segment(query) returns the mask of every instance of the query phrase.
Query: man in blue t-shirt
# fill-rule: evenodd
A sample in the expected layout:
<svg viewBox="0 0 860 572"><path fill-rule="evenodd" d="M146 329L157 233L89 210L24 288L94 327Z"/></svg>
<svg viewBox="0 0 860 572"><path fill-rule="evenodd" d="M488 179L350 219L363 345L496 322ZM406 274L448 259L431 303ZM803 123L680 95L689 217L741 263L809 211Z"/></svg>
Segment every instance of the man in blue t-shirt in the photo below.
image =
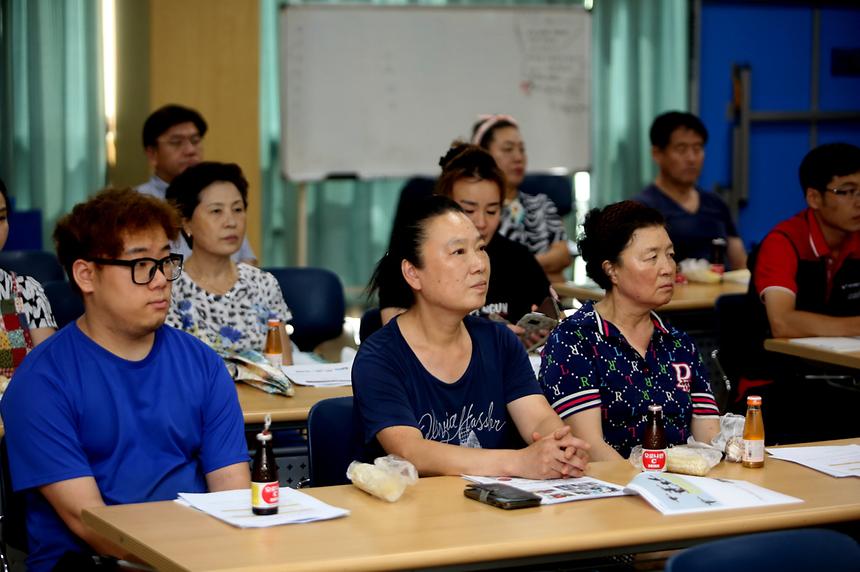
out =
<svg viewBox="0 0 860 572"><path fill-rule="evenodd" d="M217 354L193 337L163 325L169 307L171 283L182 271L182 256L170 253L169 242L177 237L178 215L164 202L130 190L107 190L79 205L58 222L54 235L59 259L84 300L85 313L35 349L21 365L0 404L14 489L26 493L29 554L27 564L29 570L75 569L95 553L125 558L126 552L84 526L81 516L84 509L105 505L175 499L178 492L203 492L249 487L248 457L241 412L233 383Z"/></svg>
<svg viewBox="0 0 860 572"><path fill-rule="evenodd" d="M661 212L666 220L668 231L676 252L676 260L680 261L688 258L705 259L714 262L715 248L726 249L723 263L732 269L746 268L746 251L727 206L716 194L698 189L696 184L701 172L704 160L704 149L708 136L707 130L699 118L690 113L671 111L656 117L650 129L652 157L659 170L654 182L633 199ZM725 241L714 246L714 239Z"/></svg>

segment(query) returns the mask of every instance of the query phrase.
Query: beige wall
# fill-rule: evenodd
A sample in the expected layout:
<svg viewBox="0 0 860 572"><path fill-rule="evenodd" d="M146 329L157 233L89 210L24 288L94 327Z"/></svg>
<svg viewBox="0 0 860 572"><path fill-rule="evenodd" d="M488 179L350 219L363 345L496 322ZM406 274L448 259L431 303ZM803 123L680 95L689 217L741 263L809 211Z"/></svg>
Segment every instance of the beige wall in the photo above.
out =
<svg viewBox="0 0 860 572"><path fill-rule="evenodd" d="M247 235L256 253L260 256L260 210L261 206L259 160L259 0L149 0L149 111L168 103L178 103L198 109L208 122L209 130L204 141L206 159L238 163L250 183Z"/></svg>
<svg viewBox="0 0 860 572"><path fill-rule="evenodd" d="M108 170L108 183L118 187L135 186L150 178L150 170L143 152L141 137L142 125L150 111L149 100L149 4L147 0L116 0L117 72L117 114L116 165Z"/></svg>

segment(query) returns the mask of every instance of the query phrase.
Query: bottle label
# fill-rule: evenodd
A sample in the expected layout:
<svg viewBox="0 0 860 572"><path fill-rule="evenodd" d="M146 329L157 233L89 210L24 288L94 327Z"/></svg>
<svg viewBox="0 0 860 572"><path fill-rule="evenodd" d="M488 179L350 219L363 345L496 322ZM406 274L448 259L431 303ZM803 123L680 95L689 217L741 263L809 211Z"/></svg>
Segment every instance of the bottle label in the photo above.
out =
<svg viewBox="0 0 860 572"><path fill-rule="evenodd" d="M275 482L267 483L252 482L251 486L252 508L265 509L277 507L279 503L279 484L276 480Z"/></svg>
<svg viewBox="0 0 860 572"><path fill-rule="evenodd" d="M272 366L279 367L283 364L283 358L282 353L265 353L264 356L265 358Z"/></svg>
<svg viewBox="0 0 860 572"><path fill-rule="evenodd" d="M725 274L725 265L723 264L718 264L714 263L710 265L710 270L715 273L721 275Z"/></svg>
<svg viewBox="0 0 860 572"><path fill-rule="evenodd" d="M666 469L667 457L667 453L665 449L655 450L657 449L643 449L641 462L643 471L658 472L664 472Z"/></svg>
<svg viewBox="0 0 860 572"><path fill-rule="evenodd" d="M764 456L765 448L764 441L759 439L755 440L743 439L744 447L742 462L751 462L756 463L764 461Z"/></svg>

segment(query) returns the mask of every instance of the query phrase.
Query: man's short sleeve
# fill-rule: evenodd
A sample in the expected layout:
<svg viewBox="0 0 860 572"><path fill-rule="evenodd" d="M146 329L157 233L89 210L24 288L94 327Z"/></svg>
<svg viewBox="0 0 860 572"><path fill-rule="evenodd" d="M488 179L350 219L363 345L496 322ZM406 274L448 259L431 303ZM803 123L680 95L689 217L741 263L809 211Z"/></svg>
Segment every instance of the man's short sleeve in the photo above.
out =
<svg viewBox="0 0 860 572"><path fill-rule="evenodd" d="M209 392L204 409L203 436L200 459L203 472L207 474L218 469L240 462L248 462L248 448L245 440L243 416L234 383L221 360L212 350L204 349L212 355L207 364L207 371L210 381Z"/></svg>
<svg viewBox="0 0 860 572"><path fill-rule="evenodd" d="M796 294L797 290L796 274L798 267L798 258L795 250L787 236L778 232L773 232L766 236L760 247L756 260L753 279L756 291L761 297L766 289L775 287L786 289Z"/></svg>
<svg viewBox="0 0 860 572"><path fill-rule="evenodd" d="M599 388L593 381L594 368L589 356L591 351L581 338L573 335L566 329L556 329L550 337L543 351L541 369L539 378L545 396L556 412L562 419L590 408L599 407L601 403Z"/></svg>
<svg viewBox="0 0 860 572"><path fill-rule="evenodd" d="M92 476L93 472L78 437L77 425L69 397L62 389L62 382L53 376L49 367L47 371L39 371L26 367L28 360L46 357L33 352L18 371L0 403L5 430L5 436L12 473L13 488L18 491L79 477Z"/></svg>

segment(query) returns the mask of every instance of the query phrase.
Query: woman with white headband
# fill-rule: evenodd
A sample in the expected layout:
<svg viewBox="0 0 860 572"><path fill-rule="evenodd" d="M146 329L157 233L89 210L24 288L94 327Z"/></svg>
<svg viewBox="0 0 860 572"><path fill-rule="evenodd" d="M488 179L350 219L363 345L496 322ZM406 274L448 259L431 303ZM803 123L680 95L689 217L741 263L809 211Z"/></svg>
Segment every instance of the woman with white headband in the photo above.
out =
<svg viewBox="0 0 860 572"><path fill-rule="evenodd" d="M563 271L571 262L564 225L552 200L544 194L528 195L518 190L524 178L527 162L525 147L516 120L508 115L484 115L473 127L472 143L486 149L493 157L505 175L507 182L501 226L498 231L501 235L527 246L552 282L564 282Z"/></svg>

